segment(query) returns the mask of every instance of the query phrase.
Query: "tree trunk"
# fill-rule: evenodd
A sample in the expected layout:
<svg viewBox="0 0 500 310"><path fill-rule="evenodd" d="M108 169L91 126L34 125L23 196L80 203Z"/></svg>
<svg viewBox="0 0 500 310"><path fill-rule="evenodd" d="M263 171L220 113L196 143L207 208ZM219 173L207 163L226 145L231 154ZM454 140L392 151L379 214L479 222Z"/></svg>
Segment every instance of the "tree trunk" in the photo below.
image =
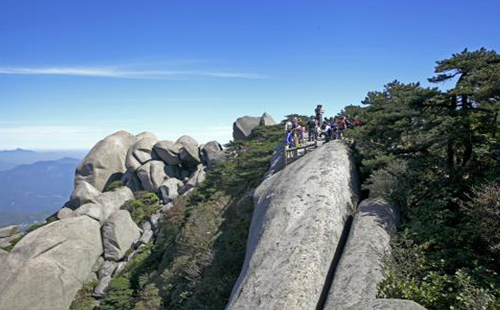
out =
<svg viewBox="0 0 500 310"><path fill-rule="evenodd" d="M462 95L462 107L463 117L462 119L464 127L464 135L463 139L464 147L464 151L462 161L462 166L466 166L472 157L473 153L472 134L470 126L469 117L469 112L468 99L467 95Z"/></svg>

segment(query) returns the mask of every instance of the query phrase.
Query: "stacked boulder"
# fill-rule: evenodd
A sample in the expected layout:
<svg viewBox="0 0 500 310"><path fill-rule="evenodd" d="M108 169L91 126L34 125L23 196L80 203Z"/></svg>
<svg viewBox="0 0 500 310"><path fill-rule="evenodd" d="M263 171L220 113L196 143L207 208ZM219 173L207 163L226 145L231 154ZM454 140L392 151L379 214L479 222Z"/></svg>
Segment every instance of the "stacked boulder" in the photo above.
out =
<svg viewBox="0 0 500 310"><path fill-rule="evenodd" d="M267 113L265 113L260 117L245 116L237 119L233 124L233 139L238 141L243 141L248 139L251 134L253 129L260 125L263 126L269 126L277 124L272 117Z"/></svg>
<svg viewBox="0 0 500 310"><path fill-rule="evenodd" d="M75 175L75 186L69 200L56 215L58 220L35 230L22 239L9 253L2 251L0 257L0 309L68 309L75 295L85 282L98 281L93 296L102 297L113 275L119 273L127 261L132 258L140 247L152 240L159 231L160 212L151 216L138 226L132 219L129 211L120 209L126 202L134 198L134 192L143 190L158 194L165 204L164 210L168 210L176 196L187 193L204 181L207 168L226 157L222 148L216 140L201 146L190 136L184 136L175 141L160 141L155 135L145 132L136 136L124 131L119 131L107 137L96 144L78 166ZM0 243L17 236L17 227L8 227L0 231Z"/></svg>
<svg viewBox="0 0 500 310"><path fill-rule="evenodd" d="M0 248L5 248L11 245L11 242L21 237L22 235L19 231L18 233L19 226L17 225L13 225L1 228L0 229Z"/></svg>

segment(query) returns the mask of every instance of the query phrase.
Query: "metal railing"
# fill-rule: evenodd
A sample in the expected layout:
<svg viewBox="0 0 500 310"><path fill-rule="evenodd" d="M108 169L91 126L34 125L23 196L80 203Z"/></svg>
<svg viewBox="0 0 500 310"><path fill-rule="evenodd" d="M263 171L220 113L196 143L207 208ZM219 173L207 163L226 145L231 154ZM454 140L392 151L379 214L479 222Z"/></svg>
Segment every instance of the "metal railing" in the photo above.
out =
<svg viewBox="0 0 500 310"><path fill-rule="evenodd" d="M297 159L305 155L313 149L317 148L318 146L318 141L313 141L315 142L307 142L303 145L298 146L298 147L291 148L287 145L284 146L285 150L284 151L284 157L285 166Z"/></svg>

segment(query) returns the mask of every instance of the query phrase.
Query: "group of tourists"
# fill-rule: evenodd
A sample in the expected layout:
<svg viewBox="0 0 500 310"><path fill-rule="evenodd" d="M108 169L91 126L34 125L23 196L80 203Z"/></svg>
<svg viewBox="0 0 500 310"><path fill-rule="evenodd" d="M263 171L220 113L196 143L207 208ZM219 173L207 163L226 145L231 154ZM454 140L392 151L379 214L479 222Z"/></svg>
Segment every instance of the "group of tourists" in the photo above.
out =
<svg viewBox="0 0 500 310"><path fill-rule="evenodd" d="M285 128L286 134L286 144L291 148L295 148L305 143L306 137L309 142L313 142L322 139L326 142L333 140L342 140L346 129L350 128L354 128L358 126L362 126L362 122L357 117L353 117L343 114L339 114L334 117L324 117L325 113L325 110L322 105L317 105L315 111L315 115L310 116L305 125L301 125L298 117L297 116L286 122Z"/></svg>

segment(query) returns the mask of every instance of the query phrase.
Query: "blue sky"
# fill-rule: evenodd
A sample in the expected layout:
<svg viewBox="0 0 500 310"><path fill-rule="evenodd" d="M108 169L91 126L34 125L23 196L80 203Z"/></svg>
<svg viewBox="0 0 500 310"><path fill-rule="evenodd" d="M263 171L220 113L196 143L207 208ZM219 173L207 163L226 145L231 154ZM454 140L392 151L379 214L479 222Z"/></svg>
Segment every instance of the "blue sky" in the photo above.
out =
<svg viewBox="0 0 500 310"><path fill-rule="evenodd" d="M216 139L226 143L230 138L232 122L241 115L259 115L266 111L278 120L290 113L310 114L317 103L324 103L328 113L336 114L346 104L359 104L368 91L380 89L395 78L404 82L425 81L432 75L435 62L467 48L475 49L483 47L500 51L500 1L489 0L397 1L294 1L159 1L1 0L0 5L0 150L18 147L36 149L74 149L89 148L106 135L122 129L135 133L151 131L164 139L175 139L183 134L191 134L201 142Z"/></svg>

